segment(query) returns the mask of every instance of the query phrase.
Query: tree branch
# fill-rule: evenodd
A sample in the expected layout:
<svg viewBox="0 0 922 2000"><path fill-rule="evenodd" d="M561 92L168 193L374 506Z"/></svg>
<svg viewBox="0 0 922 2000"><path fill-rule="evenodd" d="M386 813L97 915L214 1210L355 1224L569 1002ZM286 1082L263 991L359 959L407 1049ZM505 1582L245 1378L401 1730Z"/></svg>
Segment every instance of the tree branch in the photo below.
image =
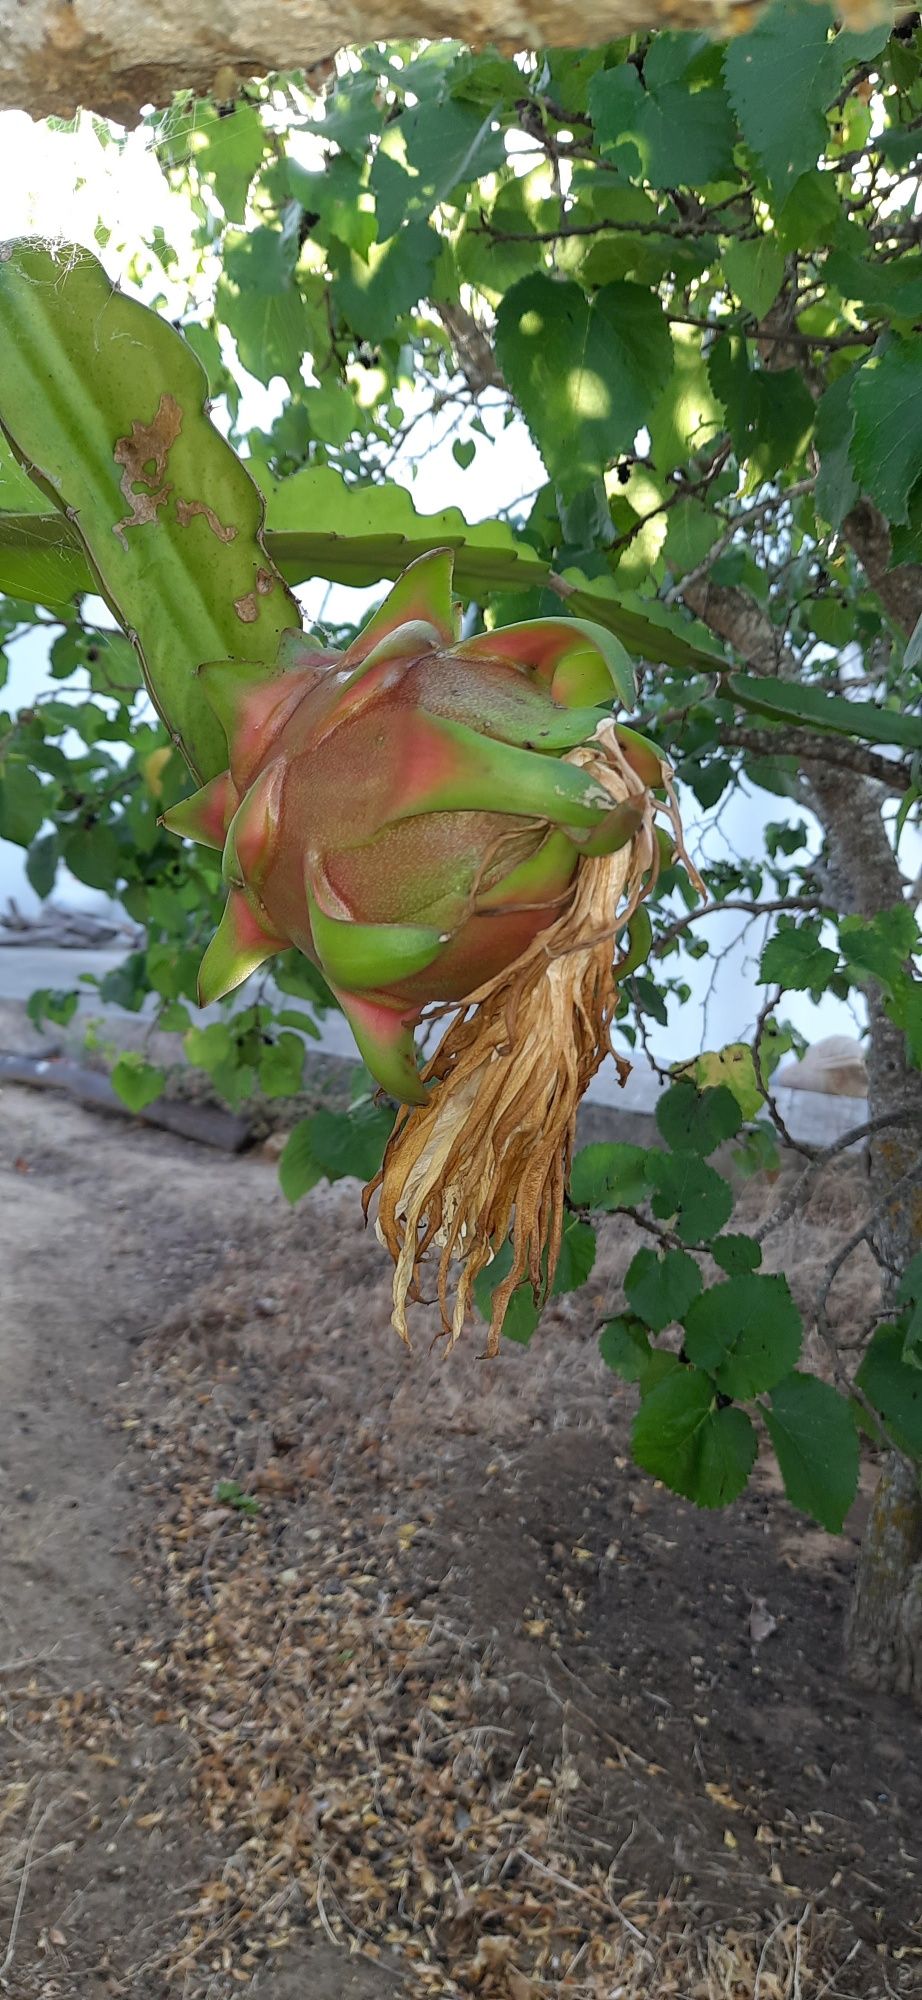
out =
<svg viewBox="0 0 922 2000"><path fill-rule="evenodd" d="M763 901L738 897L731 897L706 904L679 917L656 937L650 956L661 957L669 944L691 924L701 919L727 911L745 912L755 918L780 912L815 912L823 906L817 896L785 897Z"/></svg>
<svg viewBox="0 0 922 2000"><path fill-rule="evenodd" d="M758 756L795 756L801 764L814 764L854 773L886 786L891 793L902 793L913 781L909 762L888 757L860 743L824 736L807 728L761 729L725 724L721 729L721 743L746 750Z"/></svg>

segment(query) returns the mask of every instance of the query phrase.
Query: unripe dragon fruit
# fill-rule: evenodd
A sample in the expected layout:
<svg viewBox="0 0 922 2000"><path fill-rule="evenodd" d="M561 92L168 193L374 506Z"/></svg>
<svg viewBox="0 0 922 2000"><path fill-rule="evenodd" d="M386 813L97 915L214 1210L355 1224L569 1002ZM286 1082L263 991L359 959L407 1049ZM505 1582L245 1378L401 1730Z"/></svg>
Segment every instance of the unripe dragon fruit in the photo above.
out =
<svg viewBox="0 0 922 2000"><path fill-rule="evenodd" d="M416 1066L413 1032L427 1003L461 1002L512 965L560 912L581 856L613 852L637 834L643 813L562 755L589 741L631 673L620 643L600 626L548 619L457 641L452 616L450 551L437 551L411 564L372 620L343 655L315 649L298 633L289 634L274 678L254 680L252 668L227 663L201 669L207 697L226 731L230 769L164 817L168 828L223 850L223 871L231 888L224 916L200 969L201 1004L222 997L273 954L294 944L320 967L347 1015L368 1068L389 1093L406 1103L427 1097Z"/></svg>
<svg viewBox="0 0 922 2000"><path fill-rule="evenodd" d="M414 562L348 650L338 655L289 632L272 675L234 661L201 668L205 693L226 732L230 768L164 816L168 828L222 850L229 902L199 972L202 1004L227 994L270 956L294 944L321 968L347 1016L368 1069L401 1106L381 1170L365 1199L381 1188L377 1230L394 1258L394 1326L407 1339L406 1301L419 1297L423 1259L436 1247L442 1325L451 1343L461 1331L474 1280L512 1233L512 1269L495 1291L487 1353L495 1353L508 1298L526 1275L538 1296L553 1276L561 1241L565 1192L580 1097L608 1052L620 977L645 950L650 924L639 907L656 878L660 854L653 813L664 810L684 858L669 772L652 745L613 721L612 707L630 699L633 676L621 644L602 627L562 618L540 620L458 640L452 616L452 554L442 549ZM427 1008L453 1017L420 1075L413 1034ZM634 919L627 952L618 956L614 939Z"/></svg>

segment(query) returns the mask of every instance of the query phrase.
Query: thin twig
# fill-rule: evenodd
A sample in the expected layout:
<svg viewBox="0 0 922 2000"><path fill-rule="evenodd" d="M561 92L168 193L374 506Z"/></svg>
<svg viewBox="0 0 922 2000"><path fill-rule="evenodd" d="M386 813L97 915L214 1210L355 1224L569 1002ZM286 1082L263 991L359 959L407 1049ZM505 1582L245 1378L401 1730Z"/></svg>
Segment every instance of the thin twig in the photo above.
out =
<svg viewBox="0 0 922 2000"><path fill-rule="evenodd" d="M48 1804L34 1821L27 1845L5 1953L0 1968L0 1983L7 1985L7 1975L13 1963L18 1933L24 1905L36 1846L42 1829L54 1806L53 1801Z"/></svg>

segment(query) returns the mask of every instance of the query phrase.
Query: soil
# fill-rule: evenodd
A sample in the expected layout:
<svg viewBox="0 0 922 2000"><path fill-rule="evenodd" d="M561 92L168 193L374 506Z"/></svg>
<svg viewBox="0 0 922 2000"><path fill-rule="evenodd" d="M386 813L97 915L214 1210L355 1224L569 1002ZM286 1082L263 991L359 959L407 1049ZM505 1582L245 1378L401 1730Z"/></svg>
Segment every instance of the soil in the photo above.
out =
<svg viewBox="0 0 922 2000"><path fill-rule="evenodd" d="M730 1514L701 1515L653 1485L627 1459L632 1396L599 1367L594 1331L640 1238L628 1222L606 1224L591 1284L553 1306L530 1347L481 1363L475 1335L449 1358L428 1350L431 1317L420 1308L412 1356L391 1334L385 1255L363 1228L354 1184L319 1189L289 1212L268 1158L214 1156L163 1133L107 1121L59 1099L9 1088L0 1102L0 1336L3 1563L0 1588L0 1989L27 2000L137 1999L372 2000L440 1995L814 1999L922 1994L922 1749L913 1710L851 1689L842 1672L842 1629L861 1514L835 1542L786 1507L766 1464ZM845 1175L776 1247L794 1276L825 1261L860 1194Z"/></svg>

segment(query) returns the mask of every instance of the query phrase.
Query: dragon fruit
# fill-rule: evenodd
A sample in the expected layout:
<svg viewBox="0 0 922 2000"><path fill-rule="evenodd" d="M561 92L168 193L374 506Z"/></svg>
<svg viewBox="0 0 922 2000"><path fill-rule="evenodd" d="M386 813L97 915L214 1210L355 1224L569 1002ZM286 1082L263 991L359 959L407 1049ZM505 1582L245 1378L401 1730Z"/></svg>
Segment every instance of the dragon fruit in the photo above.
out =
<svg viewBox="0 0 922 2000"><path fill-rule="evenodd" d="M551 618L458 640L452 616L452 554L439 550L412 563L353 644L340 655L286 633L272 675L234 661L201 668L205 693L226 734L230 768L164 816L168 828L222 850L228 905L199 971L202 1004L225 995L274 954L294 945L320 967L345 1011L366 1065L400 1107L381 1171L364 1196L380 1191L377 1228L395 1263L393 1326L407 1340L407 1301L420 1297L424 1259L437 1249L440 1316L450 1345L461 1331L475 1279L511 1234L512 1266L495 1292L487 1353L496 1353L507 1301L525 1276L538 1296L553 1278L562 1236L565 1191L580 1098L607 1053L619 982L650 940L642 903L656 878L661 851L653 814L664 810L685 860L669 770L652 745L613 721L612 707L632 694L631 668L619 642L601 626ZM425 1011L450 1015L447 1031L420 1074L413 1034ZM629 947L619 955L614 940L627 926Z"/></svg>
<svg viewBox="0 0 922 2000"><path fill-rule="evenodd" d="M359 1048L376 1081L401 1102L425 1101L414 1051L414 1030L427 1004L460 1002L512 964L561 910L581 857L621 848L637 832L642 815L631 801L616 801L594 776L561 756L591 738L631 671L619 643L600 626L548 619L457 641L451 612L452 554L441 550L412 564L354 643L342 655L314 647L299 633L286 634L276 676L258 680L249 666L226 662L201 669L206 696L226 731L230 769L164 816L169 829L222 849L229 895L223 919L200 968L199 997L204 1005L226 994L269 957L293 944L319 966L348 1017Z"/></svg>

